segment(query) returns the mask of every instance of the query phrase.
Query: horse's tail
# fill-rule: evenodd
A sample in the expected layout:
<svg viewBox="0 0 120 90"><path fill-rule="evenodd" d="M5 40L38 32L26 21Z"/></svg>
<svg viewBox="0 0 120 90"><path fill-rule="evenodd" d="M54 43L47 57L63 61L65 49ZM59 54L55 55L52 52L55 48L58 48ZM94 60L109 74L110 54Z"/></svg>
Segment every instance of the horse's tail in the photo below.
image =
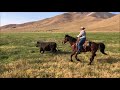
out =
<svg viewBox="0 0 120 90"><path fill-rule="evenodd" d="M99 43L100 52L104 54L105 55L107 55L104 50L105 50L105 45L103 43Z"/></svg>

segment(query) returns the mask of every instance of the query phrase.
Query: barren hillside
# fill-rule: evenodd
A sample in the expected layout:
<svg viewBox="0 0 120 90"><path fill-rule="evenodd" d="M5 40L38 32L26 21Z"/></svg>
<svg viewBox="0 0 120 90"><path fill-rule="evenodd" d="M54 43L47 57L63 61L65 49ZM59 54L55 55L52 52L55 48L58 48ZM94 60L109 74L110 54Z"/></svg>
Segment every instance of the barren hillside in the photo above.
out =
<svg viewBox="0 0 120 90"><path fill-rule="evenodd" d="M70 12L68 13L63 13L65 14L58 15L54 17L48 18L41 20L40 20L33 22L29 22L21 24L15 24L7 25L0 27L1 31L6 32L38 32L43 31L47 32L45 31L56 32L64 32L68 31L73 32L78 32L80 27L83 26L87 28L87 30L92 31L103 31L101 30L106 31L112 30L114 31L118 31L118 29L119 19L120 15L116 15L106 12ZM103 28L104 26L104 30Z"/></svg>
<svg viewBox="0 0 120 90"><path fill-rule="evenodd" d="M111 18L106 19L101 21L88 26L89 29L93 29L97 31L99 30L104 31L102 30L109 31L120 31L120 14L115 16L114 16Z"/></svg>

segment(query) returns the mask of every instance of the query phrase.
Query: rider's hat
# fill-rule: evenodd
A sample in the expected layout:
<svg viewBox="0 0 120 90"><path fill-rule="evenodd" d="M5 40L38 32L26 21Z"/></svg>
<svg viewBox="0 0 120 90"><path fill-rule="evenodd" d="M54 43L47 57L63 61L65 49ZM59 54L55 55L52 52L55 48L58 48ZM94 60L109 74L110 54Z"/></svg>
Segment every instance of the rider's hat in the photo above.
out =
<svg viewBox="0 0 120 90"><path fill-rule="evenodd" d="M80 28L83 30L86 28L82 27Z"/></svg>

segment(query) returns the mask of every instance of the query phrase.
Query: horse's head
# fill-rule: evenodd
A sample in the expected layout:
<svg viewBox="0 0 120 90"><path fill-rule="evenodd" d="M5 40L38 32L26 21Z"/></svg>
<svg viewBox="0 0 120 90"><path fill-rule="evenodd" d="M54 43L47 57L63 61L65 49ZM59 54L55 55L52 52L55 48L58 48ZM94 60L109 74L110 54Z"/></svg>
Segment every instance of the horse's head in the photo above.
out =
<svg viewBox="0 0 120 90"><path fill-rule="evenodd" d="M64 44L68 41L69 41L68 37L69 39L69 35L65 35L63 42Z"/></svg>

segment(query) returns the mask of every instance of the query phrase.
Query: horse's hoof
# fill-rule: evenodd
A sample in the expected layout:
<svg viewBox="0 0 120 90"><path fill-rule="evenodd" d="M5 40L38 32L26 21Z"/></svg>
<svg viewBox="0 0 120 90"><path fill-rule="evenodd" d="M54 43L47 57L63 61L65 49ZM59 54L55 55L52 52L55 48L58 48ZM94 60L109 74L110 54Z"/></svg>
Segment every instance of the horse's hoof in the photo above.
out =
<svg viewBox="0 0 120 90"><path fill-rule="evenodd" d="M90 63L87 65L92 65Z"/></svg>
<svg viewBox="0 0 120 90"><path fill-rule="evenodd" d="M73 60L70 61L73 62Z"/></svg>
<svg viewBox="0 0 120 90"><path fill-rule="evenodd" d="M81 62L82 61L78 59L77 61Z"/></svg>

